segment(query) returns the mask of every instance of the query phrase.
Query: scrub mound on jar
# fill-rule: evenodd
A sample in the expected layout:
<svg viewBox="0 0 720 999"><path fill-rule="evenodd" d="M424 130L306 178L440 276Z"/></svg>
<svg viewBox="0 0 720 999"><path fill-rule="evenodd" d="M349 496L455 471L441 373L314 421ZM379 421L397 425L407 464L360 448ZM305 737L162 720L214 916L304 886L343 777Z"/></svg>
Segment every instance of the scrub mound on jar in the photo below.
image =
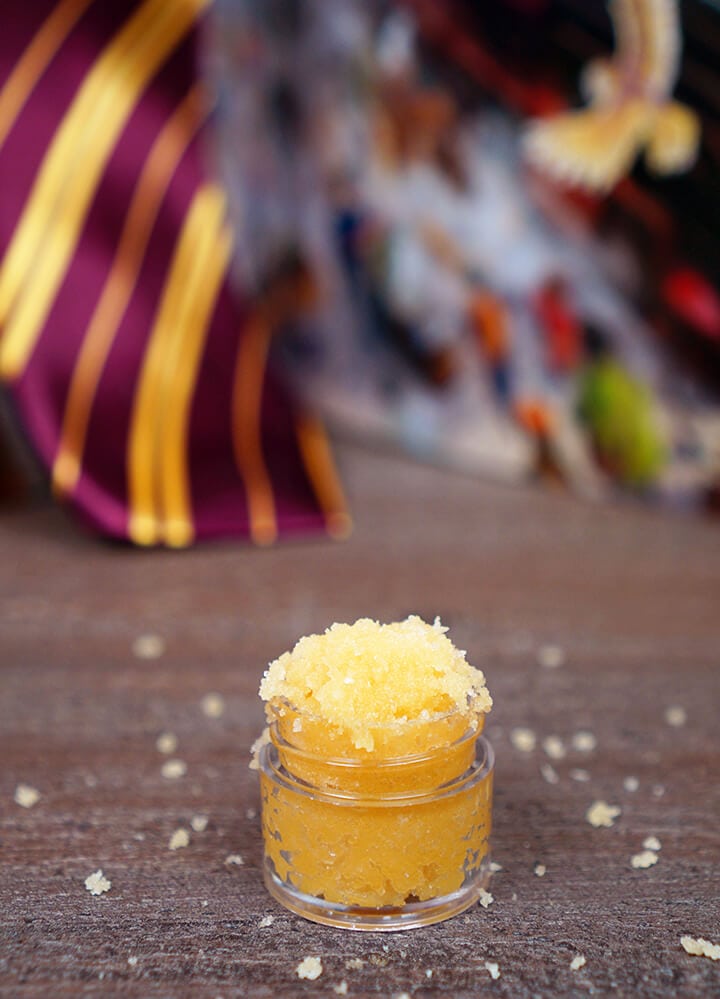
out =
<svg viewBox="0 0 720 999"><path fill-rule="evenodd" d="M368 619L331 626L324 634L305 637L268 667L260 687L270 727L255 746L255 763L260 771L266 882L272 894L295 912L332 925L347 925L346 911L352 909L353 928L378 928L371 914L390 910L397 925L423 925L462 910L478 898L488 867L488 841L491 823L492 755L479 733L492 703L482 675L451 642L438 619L432 626L413 616L402 622L384 625Z"/></svg>
<svg viewBox="0 0 720 999"><path fill-rule="evenodd" d="M367 754L376 758L422 752L453 741L469 727L480 731L484 714L490 710L492 703L482 672L471 666L446 635L446 630L437 618L432 626L413 615L402 622L383 624L364 618L352 624L333 624L324 634L302 637L291 652L285 653L268 667L260 687L260 695L268 704L268 718L284 717L290 722L295 742L302 741L305 748L345 757Z"/></svg>

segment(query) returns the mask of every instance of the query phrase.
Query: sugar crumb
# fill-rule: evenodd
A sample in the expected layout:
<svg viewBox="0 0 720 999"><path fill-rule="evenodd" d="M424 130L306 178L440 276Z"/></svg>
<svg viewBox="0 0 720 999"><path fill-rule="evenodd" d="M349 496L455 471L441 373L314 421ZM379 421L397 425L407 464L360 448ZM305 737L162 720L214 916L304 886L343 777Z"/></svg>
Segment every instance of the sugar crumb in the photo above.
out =
<svg viewBox="0 0 720 999"><path fill-rule="evenodd" d="M665 720L668 725L672 727L680 727L684 726L687 720L687 713L684 707L677 705L670 705L665 711Z"/></svg>
<svg viewBox="0 0 720 999"><path fill-rule="evenodd" d="M323 971L323 967L319 957L311 956L307 956L296 966L296 973L299 978L313 981L320 977Z"/></svg>
<svg viewBox="0 0 720 999"><path fill-rule="evenodd" d="M494 873L501 871L503 869L502 865L492 860L489 865L490 871Z"/></svg>
<svg viewBox="0 0 720 999"><path fill-rule="evenodd" d="M274 915L267 915L262 918L258 924L258 928L266 928L270 926L274 923L275 919Z"/></svg>
<svg viewBox="0 0 720 999"><path fill-rule="evenodd" d="M661 843L659 839L654 835L650 835L644 839L643 844L643 848L649 850L656 852L661 851Z"/></svg>
<svg viewBox="0 0 720 999"><path fill-rule="evenodd" d="M559 645L553 644L543 644L537 651L537 662L542 668L553 669L563 666L566 660L566 655L563 649Z"/></svg>
<svg viewBox="0 0 720 999"><path fill-rule="evenodd" d="M537 863L534 868L534 872L536 876L540 877L544 876L547 870L545 864Z"/></svg>
<svg viewBox="0 0 720 999"><path fill-rule="evenodd" d="M392 994L392 999L411 999L410 993L406 992L396 993Z"/></svg>
<svg viewBox="0 0 720 999"><path fill-rule="evenodd" d="M635 869L646 869L656 864L659 859L657 853L649 849L647 849L631 857L631 866Z"/></svg>
<svg viewBox="0 0 720 999"><path fill-rule="evenodd" d="M197 814L191 817L191 826L194 831L199 833L204 832L207 828L209 819L207 815Z"/></svg>
<svg viewBox="0 0 720 999"><path fill-rule="evenodd" d="M610 805L606 801L598 800L589 807L586 813L586 819L594 828L613 826L615 819L621 814L621 810L620 806Z"/></svg>
<svg viewBox="0 0 720 999"><path fill-rule="evenodd" d="M24 808L32 808L40 800L41 796L40 792L36 788L23 783L17 785L14 796L15 803Z"/></svg>
<svg viewBox="0 0 720 999"><path fill-rule="evenodd" d="M161 774L163 778L170 780L178 779L184 776L187 772L187 764L183 761L179 759L169 759L161 766Z"/></svg>
<svg viewBox="0 0 720 999"><path fill-rule="evenodd" d="M624 779L623 784L624 789L628 792L632 793L636 792L639 788L639 781L637 777L629 776Z"/></svg>
<svg viewBox="0 0 720 999"><path fill-rule="evenodd" d="M347 995L348 990L348 986L347 981L343 979L342 981L337 984L333 986L333 991L338 995Z"/></svg>
<svg viewBox="0 0 720 999"><path fill-rule="evenodd" d="M497 980L500 976L500 971L498 963L489 961L485 961L484 964L485 969L487 970L493 980Z"/></svg>
<svg viewBox="0 0 720 999"><path fill-rule="evenodd" d="M543 763L540 767L540 772L544 780L548 783L553 785L559 783L559 776L550 763Z"/></svg>
<svg viewBox="0 0 720 999"><path fill-rule="evenodd" d="M254 808L248 808L245 813L246 819L250 820L254 820L258 814Z"/></svg>
<svg viewBox="0 0 720 999"><path fill-rule="evenodd" d="M156 744L156 748L161 754L168 755L174 753L178 745L178 740L176 735L171 732L163 732L157 737Z"/></svg>
<svg viewBox="0 0 720 999"><path fill-rule="evenodd" d="M132 644L132 651L136 658L147 660L152 660L160 658L164 653L166 649L166 642L162 637L156 634L144 634L137 637Z"/></svg>
<svg viewBox="0 0 720 999"><path fill-rule="evenodd" d="M579 954L574 957L570 963L570 969L574 971L580 969L586 965L586 958L583 954Z"/></svg>
<svg viewBox="0 0 720 999"><path fill-rule="evenodd" d="M216 719L221 717L224 713L225 709L225 703L223 698L219 693L211 692L202 697L200 704L203 714L207 717Z"/></svg>
<svg viewBox="0 0 720 999"><path fill-rule="evenodd" d="M433 976L433 969L426 969L426 973L425 971L426 978L431 979Z"/></svg>
<svg viewBox="0 0 720 999"><path fill-rule="evenodd" d="M98 896L110 890L112 882L103 875L102 869L98 869L97 871L87 877L84 882L86 888L93 896Z"/></svg>
<svg viewBox="0 0 720 999"><path fill-rule="evenodd" d="M515 727L510 733L510 739L514 748L522 752L531 752L535 749L537 740L535 734L531 729L523 727Z"/></svg>
<svg viewBox="0 0 720 999"><path fill-rule="evenodd" d="M720 960L720 944L714 944L703 938L694 938L688 935L681 936L681 944L684 949L689 955L698 956L703 956L715 961Z"/></svg>
<svg viewBox="0 0 720 999"><path fill-rule="evenodd" d="M572 745L575 750L581 752L591 752L597 747L597 740L594 734L588 731L579 731L572 736Z"/></svg>
<svg viewBox="0 0 720 999"><path fill-rule="evenodd" d="M559 736L555 735L546 736L542 741L542 746L545 752L551 759L560 760L566 756L566 750L562 740Z"/></svg>
<svg viewBox="0 0 720 999"><path fill-rule="evenodd" d="M345 968L349 970L359 970L363 968L366 962L363 959L355 957L356 958L350 958L345 961Z"/></svg>
<svg viewBox="0 0 720 999"><path fill-rule="evenodd" d="M224 864L230 866L240 866L244 865L244 860L241 854L229 854L225 859Z"/></svg>
<svg viewBox="0 0 720 999"><path fill-rule="evenodd" d="M590 774L587 770L580 768L575 768L570 771L570 776L574 781L581 782L589 782L590 778Z"/></svg>
<svg viewBox="0 0 720 999"><path fill-rule="evenodd" d="M175 851L187 847L190 842L190 835L188 830L184 828L178 828L171 835L168 845L168 850Z"/></svg>
<svg viewBox="0 0 720 999"><path fill-rule="evenodd" d="M484 889L479 893L479 902L482 907L487 909L494 901L494 897L491 893Z"/></svg>
<svg viewBox="0 0 720 999"><path fill-rule="evenodd" d="M136 956L129 956L127 960L128 966L129 964L132 968L136 966L138 962L138 957Z"/></svg>
<svg viewBox="0 0 720 999"><path fill-rule="evenodd" d="M654 797L659 798L663 797L666 790L664 785L659 784L652 787L652 793Z"/></svg>

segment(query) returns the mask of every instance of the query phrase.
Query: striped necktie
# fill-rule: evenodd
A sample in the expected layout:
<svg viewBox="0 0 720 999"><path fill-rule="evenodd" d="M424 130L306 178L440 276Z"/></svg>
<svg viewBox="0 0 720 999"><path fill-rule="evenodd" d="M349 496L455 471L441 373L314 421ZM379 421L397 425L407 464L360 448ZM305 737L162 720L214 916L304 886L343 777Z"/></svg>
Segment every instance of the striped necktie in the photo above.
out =
<svg viewBox="0 0 720 999"><path fill-rule="evenodd" d="M325 528L333 535L346 534L350 522L321 423L297 409L267 365L272 327L264 312L237 291L228 278L234 244L223 190L204 170L203 141L211 106L196 72L198 26L211 0L6 0L0 44L0 374L31 443L52 477L53 489L99 533L145 545L183 547L202 537L241 536L266 545L281 535Z"/></svg>

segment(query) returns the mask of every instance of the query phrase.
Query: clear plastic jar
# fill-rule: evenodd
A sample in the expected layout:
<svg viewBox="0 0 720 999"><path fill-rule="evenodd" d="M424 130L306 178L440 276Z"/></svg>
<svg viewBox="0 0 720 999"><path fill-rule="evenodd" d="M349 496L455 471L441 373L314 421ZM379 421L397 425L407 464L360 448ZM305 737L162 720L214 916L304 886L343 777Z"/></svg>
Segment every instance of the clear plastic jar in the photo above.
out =
<svg viewBox="0 0 720 999"><path fill-rule="evenodd" d="M270 740L259 752L266 884L271 894L290 910L313 921L356 930L392 931L436 923L465 910L477 900L488 880L494 756L490 743L471 728L451 742L413 755L376 759L327 758L305 748L296 714L284 712L270 724ZM449 716L449 731L455 721Z"/></svg>

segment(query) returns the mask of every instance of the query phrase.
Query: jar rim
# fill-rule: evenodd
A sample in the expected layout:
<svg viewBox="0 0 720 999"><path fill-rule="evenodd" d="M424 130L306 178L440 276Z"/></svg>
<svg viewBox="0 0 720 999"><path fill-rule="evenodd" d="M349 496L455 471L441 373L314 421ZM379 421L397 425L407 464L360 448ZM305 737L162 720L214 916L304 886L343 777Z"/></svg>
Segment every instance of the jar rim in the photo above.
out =
<svg viewBox="0 0 720 999"><path fill-rule="evenodd" d="M324 766L352 770L372 768L386 771L407 766L417 765L437 759L438 755L461 749L466 744L479 738L478 728L469 726L460 737L452 741L418 753L389 757L376 758L372 756L360 757L332 757L301 748L288 741L280 732L276 720L269 725L273 744L280 750L292 753L294 757L310 762L320 763Z"/></svg>
<svg viewBox="0 0 720 999"><path fill-rule="evenodd" d="M494 772L495 756L492 744L482 735L475 735L478 750L482 755L475 763L455 779L437 787L418 791L392 791L370 794L364 791L319 787L291 774L280 764L278 747L272 743L265 744L260 751L258 760L260 771L272 782L281 784L293 792L317 801L349 805L358 804L369 804L391 807L436 800L457 794L470 785L475 785ZM338 760L339 765L345 765L347 761ZM393 762L407 761L407 757ZM368 762L363 762L364 767L368 767ZM326 761L331 764L336 761Z"/></svg>
<svg viewBox="0 0 720 999"><path fill-rule="evenodd" d="M478 692L467 694L467 706L463 712L456 705L444 712L427 712L427 717L418 716L413 718L397 718L391 723L367 726L371 730L384 730L391 731L396 728L411 731L416 728L452 719L467 712L469 718L482 718L487 712L475 710L475 705L479 697ZM266 709L277 715L277 706L280 705L301 718L313 723L338 725L322 716L299 707L287 698L280 696L267 702Z"/></svg>

